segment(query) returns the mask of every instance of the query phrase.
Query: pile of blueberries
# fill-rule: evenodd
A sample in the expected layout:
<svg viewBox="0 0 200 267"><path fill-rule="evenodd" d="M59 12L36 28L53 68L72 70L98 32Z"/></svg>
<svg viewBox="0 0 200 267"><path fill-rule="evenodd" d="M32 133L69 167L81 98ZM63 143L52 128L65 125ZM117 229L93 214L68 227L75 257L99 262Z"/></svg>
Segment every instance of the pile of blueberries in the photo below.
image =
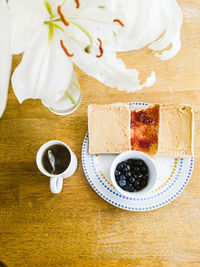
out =
<svg viewBox="0 0 200 267"><path fill-rule="evenodd" d="M115 172L115 178L118 185L124 190L130 192L136 192L141 190L147 186L149 177L149 171L147 166L143 160L137 159L129 159L127 160L122 162L117 165Z"/></svg>

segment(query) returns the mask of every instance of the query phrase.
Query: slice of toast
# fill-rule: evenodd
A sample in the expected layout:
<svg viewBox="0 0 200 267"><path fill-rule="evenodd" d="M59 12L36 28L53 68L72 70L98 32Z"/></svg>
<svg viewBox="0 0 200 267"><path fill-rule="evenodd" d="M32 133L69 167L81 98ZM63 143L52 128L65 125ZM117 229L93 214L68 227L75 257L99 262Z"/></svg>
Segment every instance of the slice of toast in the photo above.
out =
<svg viewBox="0 0 200 267"><path fill-rule="evenodd" d="M89 154L118 154L127 150L137 150L145 152L151 156L164 157L191 157L193 154L193 131L194 117L192 109L190 106L181 104L180 105L172 104L161 105L153 104L138 108L124 104L116 103L118 104L106 105L89 105L88 110L89 138Z"/></svg>
<svg viewBox="0 0 200 267"><path fill-rule="evenodd" d="M192 107L187 105L166 104L168 105L161 105L160 126L159 143L157 156L160 157L191 157L193 154L193 129L194 117Z"/></svg>
<svg viewBox="0 0 200 267"><path fill-rule="evenodd" d="M116 105L88 105L88 117L89 139L89 154L118 154L124 151L131 149L130 140L130 111L128 105L120 104Z"/></svg>

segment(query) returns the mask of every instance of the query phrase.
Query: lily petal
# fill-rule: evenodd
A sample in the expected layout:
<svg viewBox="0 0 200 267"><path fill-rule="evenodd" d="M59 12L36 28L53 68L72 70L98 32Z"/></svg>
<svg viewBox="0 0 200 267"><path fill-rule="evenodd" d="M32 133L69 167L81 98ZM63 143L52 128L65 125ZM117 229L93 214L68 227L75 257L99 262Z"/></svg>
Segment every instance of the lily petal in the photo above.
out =
<svg viewBox="0 0 200 267"><path fill-rule="evenodd" d="M68 1L63 5L62 10L66 17L69 23L69 27L65 28L66 35L70 36L73 38L75 38L81 42L85 43L84 47L91 44L87 42L88 40L81 30L81 26L92 38L94 42L98 38L100 38L104 44L105 48L110 50L115 51L114 46L116 46L115 41L114 33L118 32L118 30L121 26L113 21L115 17L112 13L110 9L108 4L111 1L102 1L90 0L88 1L80 1L80 8L76 9L75 1Z"/></svg>
<svg viewBox="0 0 200 267"><path fill-rule="evenodd" d="M149 44L149 48L155 50L163 50L168 48L171 43L173 47L173 52L169 53L169 51L165 52L163 57L156 55L161 59L165 60L175 55L179 51L181 47L180 38L178 38L182 24L183 20L182 13L176 1L177 0L167 0L163 1L157 0L134 0L136 1L128 0L124 1L116 0L115 11L121 10L120 16L125 22L126 27L122 28L117 39L118 45L118 51L126 51L130 50L139 49Z"/></svg>
<svg viewBox="0 0 200 267"><path fill-rule="evenodd" d="M181 47L180 34L180 32L177 32L174 37L173 39L172 37L171 44L171 48L168 50L166 50L161 53L156 53L155 56L164 61L165 60L167 60L173 58L179 51ZM149 47L154 50L156 50L158 49L154 49L154 47L153 46Z"/></svg>
<svg viewBox="0 0 200 267"><path fill-rule="evenodd" d="M11 17L12 29L12 43L11 50L12 54L18 54L24 52L28 44L36 30L40 28L44 21L46 17L50 16L49 15L45 7L44 2L45 1L37 0L9 0L9 2L8 3Z"/></svg>
<svg viewBox="0 0 200 267"><path fill-rule="evenodd" d="M68 40L68 45L71 52L72 50L74 54L73 58L73 62L88 75L95 78L104 84L108 86L113 88L117 88L120 90L131 92L141 89L145 86L148 87L152 86L155 81L155 74L153 71L150 77L145 84L142 85L138 78L139 74L137 70L133 69L127 69L123 61L117 57L115 52L105 51L102 57L98 58L94 56L93 51L90 53L85 53L76 42L71 42L73 41ZM95 52L97 50L94 48Z"/></svg>
<svg viewBox="0 0 200 267"><path fill-rule="evenodd" d="M119 35L117 39L119 47L118 48L119 51L128 51L132 50L139 49L156 40L162 33L162 26L160 23L156 26L155 19L160 21L160 12L158 12L158 8L155 8L156 4L154 0L147 1L145 0L133 0L135 1L130 0L124 1L116 0L115 12L119 13L119 17L124 23L126 27L121 28ZM154 27L154 31L152 30Z"/></svg>
<svg viewBox="0 0 200 267"><path fill-rule="evenodd" d="M9 13L7 4L6 0L1 0L0 3L0 34L1 38L0 47L0 60L1 58L0 65L0 117L1 117L5 109L7 100L8 89L10 73L11 65L12 58L11 57L10 51L11 29Z"/></svg>
<svg viewBox="0 0 200 267"><path fill-rule="evenodd" d="M20 103L29 98L37 99L41 99L44 105L48 107L54 104L61 99L69 85L71 81L72 74L73 68L73 64L71 60L66 56L60 45L60 41L61 37L59 31L55 32L52 42L48 45L48 34L47 25L44 25L41 30L37 32L34 39L24 53L21 63L19 65L16 69L12 77L12 81L13 89Z"/></svg>

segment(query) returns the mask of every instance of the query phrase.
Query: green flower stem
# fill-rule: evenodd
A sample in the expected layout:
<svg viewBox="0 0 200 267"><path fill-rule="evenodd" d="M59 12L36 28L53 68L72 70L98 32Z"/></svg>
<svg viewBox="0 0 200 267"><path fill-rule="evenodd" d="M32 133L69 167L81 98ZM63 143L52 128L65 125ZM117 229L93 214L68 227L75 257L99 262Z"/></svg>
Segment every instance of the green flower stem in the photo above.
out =
<svg viewBox="0 0 200 267"><path fill-rule="evenodd" d="M53 24L54 26L55 27L59 29L63 32L64 32L63 28L62 28L58 25L57 24Z"/></svg>
<svg viewBox="0 0 200 267"><path fill-rule="evenodd" d="M51 43L53 39L54 29L54 25L51 23L49 23L49 41L48 39L49 45Z"/></svg>
<svg viewBox="0 0 200 267"><path fill-rule="evenodd" d="M78 82L76 81L78 80L73 79L72 83L79 89L80 89L80 86Z"/></svg>
<svg viewBox="0 0 200 267"><path fill-rule="evenodd" d="M58 19L52 19L51 22L54 22L61 21L61 18L56 18Z"/></svg>
<svg viewBox="0 0 200 267"><path fill-rule="evenodd" d="M48 1L45 1L45 6L50 16L53 17L53 15L52 11L51 6Z"/></svg>
<svg viewBox="0 0 200 267"><path fill-rule="evenodd" d="M70 92L69 91L68 89L66 92L66 93L69 98L74 105L77 106L77 103Z"/></svg>
<svg viewBox="0 0 200 267"><path fill-rule="evenodd" d="M59 29L63 32L65 31L58 25L49 21L46 21L43 23L49 26L49 42L50 44L53 38L54 31L54 27Z"/></svg>
<svg viewBox="0 0 200 267"><path fill-rule="evenodd" d="M85 33L88 38L90 42L90 43L91 48L93 44L93 40L91 35L81 26L75 22L74 22L70 20L68 20L68 22L74 25L79 28L79 29Z"/></svg>

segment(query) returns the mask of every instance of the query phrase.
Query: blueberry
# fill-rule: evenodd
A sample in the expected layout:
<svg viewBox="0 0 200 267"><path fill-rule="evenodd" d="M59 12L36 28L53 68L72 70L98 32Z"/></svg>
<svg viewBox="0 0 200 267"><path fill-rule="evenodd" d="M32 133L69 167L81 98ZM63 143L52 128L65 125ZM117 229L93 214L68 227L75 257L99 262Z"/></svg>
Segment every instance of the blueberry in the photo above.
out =
<svg viewBox="0 0 200 267"><path fill-rule="evenodd" d="M128 167L127 166L123 168L123 171L124 173L129 171Z"/></svg>
<svg viewBox="0 0 200 267"><path fill-rule="evenodd" d="M121 188L126 191L130 190L129 189L128 185L124 186Z"/></svg>
<svg viewBox="0 0 200 267"><path fill-rule="evenodd" d="M121 176L120 174L120 178L119 176L120 180L126 180L126 176L122 174Z"/></svg>
<svg viewBox="0 0 200 267"><path fill-rule="evenodd" d="M134 192L135 188L134 190L134 187L130 187L132 188L129 188L129 192Z"/></svg>
<svg viewBox="0 0 200 267"><path fill-rule="evenodd" d="M120 176L115 176L115 180L118 181L120 180Z"/></svg>
<svg viewBox="0 0 200 267"><path fill-rule="evenodd" d="M115 177L118 176L122 175L120 174L122 173L118 170L115 170Z"/></svg>
<svg viewBox="0 0 200 267"><path fill-rule="evenodd" d="M127 162L130 166L134 165L134 160L132 159L128 159Z"/></svg>
<svg viewBox="0 0 200 267"><path fill-rule="evenodd" d="M143 176L141 172L138 172L137 175L138 179L141 179Z"/></svg>
<svg viewBox="0 0 200 267"><path fill-rule="evenodd" d="M133 160L132 163L133 166L137 166L137 160Z"/></svg>
<svg viewBox="0 0 200 267"><path fill-rule="evenodd" d="M137 180L135 180L134 183L134 187L137 187L139 185L139 181Z"/></svg>
<svg viewBox="0 0 200 267"><path fill-rule="evenodd" d="M125 184L127 185L122 187L123 189L124 190L129 192L133 192L134 190L134 189L133 185L128 183L129 184Z"/></svg>
<svg viewBox="0 0 200 267"><path fill-rule="evenodd" d="M125 176L128 178L132 176L132 172L130 171L129 171L125 173Z"/></svg>
<svg viewBox="0 0 200 267"><path fill-rule="evenodd" d="M147 174L148 170L147 166L143 165L140 169L142 173L143 174Z"/></svg>
<svg viewBox="0 0 200 267"><path fill-rule="evenodd" d="M136 174L132 176L136 179L138 179L138 178L137 174Z"/></svg>
<svg viewBox="0 0 200 267"><path fill-rule="evenodd" d="M140 173L139 171L135 173L134 177L135 177L137 180L140 175L141 175L141 171Z"/></svg>
<svg viewBox="0 0 200 267"><path fill-rule="evenodd" d="M125 167L127 166L127 162L125 161L122 162L124 168Z"/></svg>
<svg viewBox="0 0 200 267"><path fill-rule="evenodd" d="M128 191L128 186L126 185L124 186L122 186L122 188L124 191Z"/></svg>
<svg viewBox="0 0 200 267"><path fill-rule="evenodd" d="M147 181L145 180L141 180L140 183L141 188L143 188L147 186Z"/></svg>
<svg viewBox="0 0 200 267"><path fill-rule="evenodd" d="M144 162L145 161L139 160L137 162L137 166L139 166L139 167L143 166Z"/></svg>
<svg viewBox="0 0 200 267"><path fill-rule="evenodd" d="M139 166L139 163L138 165L139 160L135 160L134 165L135 166Z"/></svg>
<svg viewBox="0 0 200 267"><path fill-rule="evenodd" d="M124 165L121 163L119 163L116 168L117 170L121 171L123 169Z"/></svg>
<svg viewBox="0 0 200 267"><path fill-rule="evenodd" d="M141 179L147 182L148 178L148 176L144 175L143 175Z"/></svg>
<svg viewBox="0 0 200 267"><path fill-rule="evenodd" d="M132 176L134 177L135 176L135 172L133 170L132 172Z"/></svg>
<svg viewBox="0 0 200 267"><path fill-rule="evenodd" d="M134 192L134 187L130 182L128 185L128 191L130 192Z"/></svg>
<svg viewBox="0 0 200 267"><path fill-rule="evenodd" d="M134 166L133 169L135 173L136 171L136 173L140 171L140 168L138 166Z"/></svg>
<svg viewBox="0 0 200 267"><path fill-rule="evenodd" d="M135 180L133 186L134 184L135 189L140 190L141 186L140 188L140 184L138 180Z"/></svg>
<svg viewBox="0 0 200 267"><path fill-rule="evenodd" d="M126 186L126 180L119 180L118 183L119 186L122 187Z"/></svg>
<svg viewBox="0 0 200 267"><path fill-rule="evenodd" d="M129 182L133 184L135 180L135 178L133 176L129 178Z"/></svg>

